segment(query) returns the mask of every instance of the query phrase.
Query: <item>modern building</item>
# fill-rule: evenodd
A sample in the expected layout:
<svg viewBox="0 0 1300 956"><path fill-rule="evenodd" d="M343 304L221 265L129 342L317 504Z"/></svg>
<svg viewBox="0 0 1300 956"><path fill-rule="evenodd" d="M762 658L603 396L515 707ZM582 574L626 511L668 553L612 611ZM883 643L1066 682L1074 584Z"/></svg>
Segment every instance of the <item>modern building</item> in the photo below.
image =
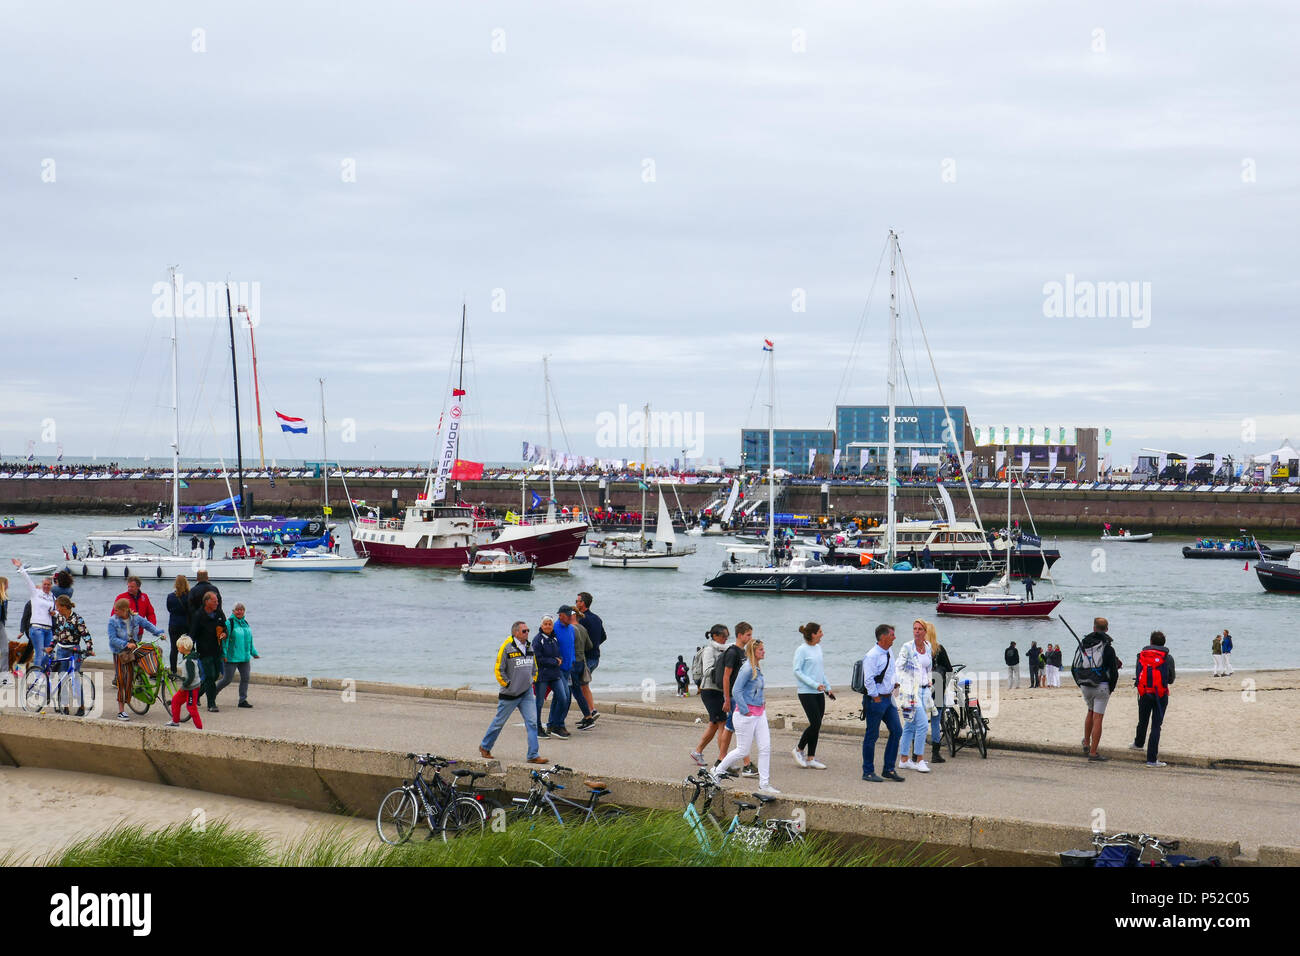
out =
<svg viewBox="0 0 1300 956"><path fill-rule="evenodd" d="M835 448L835 431L827 429L774 429L774 466L795 474L809 474L814 456L832 456ZM742 468L765 472L769 463L768 442L768 430L755 428L741 430Z"/></svg>
<svg viewBox="0 0 1300 956"><path fill-rule="evenodd" d="M899 406L895 406L894 439L897 469L904 474L934 474L948 456L961 454L974 444L965 406L949 406L951 425L943 406ZM836 406L836 432L842 457L841 469L851 474L882 472L889 441L889 418L887 405L873 406Z"/></svg>
<svg viewBox="0 0 1300 956"><path fill-rule="evenodd" d="M1014 470L1019 470L1027 460L1029 477L1036 480L1047 478L1072 481L1097 481L1101 462L1099 458L1099 428L1081 427L994 426L987 429L977 427L976 436L984 440L975 445L975 477L988 478L996 477L1009 459Z"/></svg>

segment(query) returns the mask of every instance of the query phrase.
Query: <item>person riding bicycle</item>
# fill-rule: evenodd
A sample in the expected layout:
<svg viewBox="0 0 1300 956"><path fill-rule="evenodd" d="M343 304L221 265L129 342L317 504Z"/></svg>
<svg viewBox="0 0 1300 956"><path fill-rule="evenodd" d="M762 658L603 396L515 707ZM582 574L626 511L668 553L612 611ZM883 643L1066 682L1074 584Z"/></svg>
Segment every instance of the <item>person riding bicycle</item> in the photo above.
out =
<svg viewBox="0 0 1300 956"><path fill-rule="evenodd" d="M114 655L117 683L118 718L127 722L130 718L125 706L131 694L134 678L135 654L137 647L135 636L143 629L158 637L164 636L164 631L140 615L132 613L130 602L126 599L120 599L114 603L113 613L109 620L108 633L110 648Z"/></svg>
<svg viewBox="0 0 1300 956"><path fill-rule="evenodd" d="M54 669L78 670L80 661L81 641L85 639L88 653L93 651L88 628L83 618L72 610L76 606L68 596L59 596L55 603L55 613L52 617L53 629L52 661ZM77 716L84 716L84 702L79 700ZM65 714L70 708L64 708Z"/></svg>

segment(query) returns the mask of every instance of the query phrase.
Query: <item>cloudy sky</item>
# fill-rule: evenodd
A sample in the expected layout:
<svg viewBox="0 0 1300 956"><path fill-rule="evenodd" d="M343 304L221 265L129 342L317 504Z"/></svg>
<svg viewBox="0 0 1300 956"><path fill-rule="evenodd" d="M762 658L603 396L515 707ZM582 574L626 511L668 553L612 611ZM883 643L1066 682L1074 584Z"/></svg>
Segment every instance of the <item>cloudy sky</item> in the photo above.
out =
<svg viewBox="0 0 1300 956"><path fill-rule="evenodd" d="M1297 12L1289 3L1028 3L1012 2L246 3L76 4L9 0L0 32L4 374L0 381L0 455L45 454L163 457L170 432L168 333L154 290L176 264L187 283L254 282L263 412L319 417L317 378L326 378L333 454L359 459L428 459L449 380L462 300L469 312L465 457L516 458L521 440L545 442L541 357L549 353L568 446L575 454L637 457L633 449L597 447L597 417L624 405L703 415L705 457L737 460L741 426L764 424L761 338L778 342L778 427L827 427L835 403L882 402L887 278L876 273L889 228L897 229L948 401L967 406L974 424L1110 426L1120 461L1143 445L1183 451L1263 452L1300 433L1291 350L1298 282ZM228 338L223 315L203 314L180 320L182 449L206 457L232 453ZM1143 314L1048 315L1046 285L1137 282ZM319 437L286 438L268 422L267 457L313 457ZM916 336L902 342L919 401L935 397ZM249 410L245 445L257 443Z"/></svg>

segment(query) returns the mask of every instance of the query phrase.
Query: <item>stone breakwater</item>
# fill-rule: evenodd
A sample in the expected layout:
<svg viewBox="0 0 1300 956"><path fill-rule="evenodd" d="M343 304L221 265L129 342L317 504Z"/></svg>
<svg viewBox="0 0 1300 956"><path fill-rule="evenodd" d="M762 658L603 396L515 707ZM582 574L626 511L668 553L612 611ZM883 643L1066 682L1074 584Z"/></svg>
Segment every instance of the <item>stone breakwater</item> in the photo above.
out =
<svg viewBox="0 0 1300 956"><path fill-rule="evenodd" d="M1098 533L1105 522L1146 530L1235 533L1239 528L1285 536L1291 531L1300 540L1300 494L1247 492L1030 490L1026 492L1036 523L1046 530ZM121 478L90 481L65 479L0 478L0 510L19 515L47 513L150 513L171 495L166 480ZM321 483L311 479L259 479L245 479L257 513L319 514ZM562 505L606 505L639 509L641 493L635 482L616 482L601 490L595 482L556 481L556 495ZM422 479L358 478L347 481L351 496L392 511L394 490L398 508L412 503L425 484ZM885 488L832 484L828 498L835 514L881 514L885 506ZM463 500L502 509L519 507L520 490L516 481L488 480L462 482ZM789 486L779 510L812 515L823 513L822 495L817 485ZM226 498L226 483L219 478L189 479L182 503L195 504ZM680 485L675 489L684 509L700 509L720 495L720 485ZM975 489L975 498L988 523L1005 511L1005 490ZM905 506L918 514L930 514L922 502L929 489L905 489ZM340 483L331 482L331 503L340 518L348 513L348 502ZM968 513L964 494L953 495L959 517Z"/></svg>

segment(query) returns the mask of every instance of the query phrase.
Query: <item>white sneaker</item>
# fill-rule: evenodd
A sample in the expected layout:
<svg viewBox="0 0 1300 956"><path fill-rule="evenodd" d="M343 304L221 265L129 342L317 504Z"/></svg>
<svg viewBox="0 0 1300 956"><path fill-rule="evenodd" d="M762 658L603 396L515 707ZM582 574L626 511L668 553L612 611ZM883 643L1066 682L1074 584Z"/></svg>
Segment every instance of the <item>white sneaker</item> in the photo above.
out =
<svg viewBox="0 0 1300 956"><path fill-rule="evenodd" d="M756 792L763 793L766 795L776 796L781 794L780 790L769 784L770 785L758 787Z"/></svg>
<svg viewBox="0 0 1300 956"><path fill-rule="evenodd" d="M925 773L930 772L930 768L923 759L912 762L913 769L918 772Z"/></svg>
<svg viewBox="0 0 1300 956"><path fill-rule="evenodd" d="M698 766L706 768L708 766L701 752L691 752L690 757Z"/></svg>
<svg viewBox="0 0 1300 956"><path fill-rule="evenodd" d="M808 760L798 748L792 749L792 755L795 761L800 767L805 768L809 766Z"/></svg>
<svg viewBox="0 0 1300 956"><path fill-rule="evenodd" d="M170 727L177 727L181 726L179 722L169 721L163 726Z"/></svg>
<svg viewBox="0 0 1300 956"><path fill-rule="evenodd" d="M809 768L821 770L827 769L826 765L815 758L809 757L807 764Z"/></svg>

